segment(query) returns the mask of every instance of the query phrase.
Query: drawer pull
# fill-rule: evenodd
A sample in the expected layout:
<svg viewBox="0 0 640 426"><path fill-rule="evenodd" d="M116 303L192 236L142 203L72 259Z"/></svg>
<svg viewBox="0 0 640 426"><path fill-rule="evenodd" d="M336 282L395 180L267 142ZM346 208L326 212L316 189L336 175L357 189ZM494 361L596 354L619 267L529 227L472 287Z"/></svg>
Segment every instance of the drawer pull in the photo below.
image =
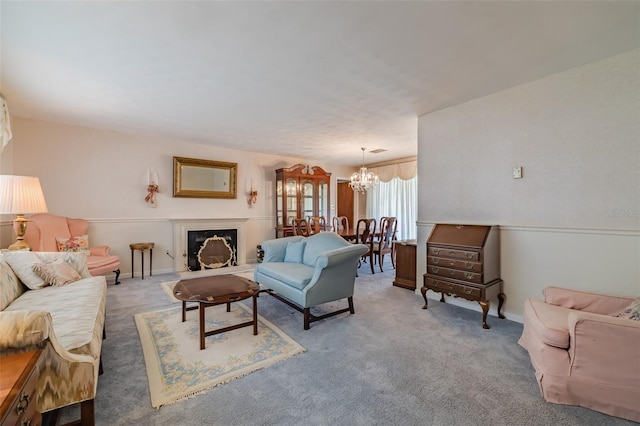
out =
<svg viewBox="0 0 640 426"><path fill-rule="evenodd" d="M27 394L23 394L20 398L18 403L16 406L16 411L18 415L22 415L26 410L29 404L29 395Z"/></svg>
<svg viewBox="0 0 640 426"><path fill-rule="evenodd" d="M472 290L473 289L467 288L465 290L466 295L467 294L471 294Z"/></svg>
<svg viewBox="0 0 640 426"><path fill-rule="evenodd" d="M448 253L449 255L453 255L455 252L453 250L449 250Z"/></svg>
<svg viewBox="0 0 640 426"><path fill-rule="evenodd" d="M466 273L468 274L465 274L465 278L469 280L473 279L474 277L474 275L470 273Z"/></svg>
<svg viewBox="0 0 640 426"><path fill-rule="evenodd" d="M432 268L433 272L433 273L437 274L439 272L439 268L435 267Z"/></svg>
<svg viewBox="0 0 640 426"><path fill-rule="evenodd" d="M452 289L455 287L451 284L450 283L448 287L450 288L448 289Z"/></svg>
<svg viewBox="0 0 640 426"><path fill-rule="evenodd" d="M450 261L449 264L451 266L455 266L455 262L454 261Z"/></svg>
<svg viewBox="0 0 640 426"><path fill-rule="evenodd" d="M432 249L432 251L434 254L438 254L440 253L440 249L434 249L436 248Z"/></svg>
<svg viewBox="0 0 640 426"><path fill-rule="evenodd" d="M472 269L473 267L473 263L468 262L466 263L465 264L466 268L468 269Z"/></svg>
<svg viewBox="0 0 640 426"><path fill-rule="evenodd" d="M465 226L463 225L457 225L456 228L457 229L459 230L463 228Z"/></svg>
<svg viewBox="0 0 640 426"><path fill-rule="evenodd" d="M466 257L469 259L472 259L474 255L473 253L466 253Z"/></svg>
<svg viewBox="0 0 640 426"><path fill-rule="evenodd" d="M450 273L452 276L455 276L457 271L453 270L451 270Z"/></svg>
<svg viewBox="0 0 640 426"><path fill-rule="evenodd" d="M31 421L29 418L28 420L24 420L21 422L21 426L31 426Z"/></svg>
<svg viewBox="0 0 640 426"><path fill-rule="evenodd" d="M433 264L438 265L440 260L441 259L435 258L434 258L432 262Z"/></svg>

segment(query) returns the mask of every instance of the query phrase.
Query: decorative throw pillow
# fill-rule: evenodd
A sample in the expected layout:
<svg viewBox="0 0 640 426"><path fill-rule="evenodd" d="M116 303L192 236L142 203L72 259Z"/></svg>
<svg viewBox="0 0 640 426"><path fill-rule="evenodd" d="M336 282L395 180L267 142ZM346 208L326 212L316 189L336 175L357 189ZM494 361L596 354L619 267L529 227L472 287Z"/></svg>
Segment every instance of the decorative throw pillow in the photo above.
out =
<svg viewBox="0 0 640 426"><path fill-rule="evenodd" d="M62 286L69 283L80 280L81 278L80 274L67 263L60 259L54 261L43 263L33 265L33 271L48 283L54 286Z"/></svg>
<svg viewBox="0 0 640 426"><path fill-rule="evenodd" d="M33 252L29 251L4 251L3 256L6 261L22 283L32 290L40 289L49 285L39 276L33 271L32 267L36 264L42 263L40 258Z"/></svg>
<svg viewBox="0 0 640 426"><path fill-rule="evenodd" d="M618 314L617 317L621 318L632 319L630 320L640 321L640 296L631 303L631 305Z"/></svg>
<svg viewBox="0 0 640 426"><path fill-rule="evenodd" d="M74 252L89 251L88 235L81 235L83 236L69 237L71 238L60 237L56 237L57 249L60 252Z"/></svg>
<svg viewBox="0 0 640 426"><path fill-rule="evenodd" d="M42 263L50 262L61 259L73 267L80 274L82 278L92 277L87 268L87 262L90 252L86 251L80 252L35 252Z"/></svg>
<svg viewBox="0 0 640 426"><path fill-rule="evenodd" d="M303 255L306 243L304 240L297 242L291 242L287 243L285 254L284 262L295 263L302 263Z"/></svg>

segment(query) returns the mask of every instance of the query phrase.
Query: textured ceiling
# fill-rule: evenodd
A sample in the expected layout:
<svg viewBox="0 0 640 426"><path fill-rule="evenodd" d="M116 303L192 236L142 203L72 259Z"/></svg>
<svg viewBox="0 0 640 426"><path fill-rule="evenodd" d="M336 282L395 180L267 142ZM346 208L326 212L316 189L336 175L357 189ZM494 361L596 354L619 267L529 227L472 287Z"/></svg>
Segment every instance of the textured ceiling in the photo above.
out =
<svg viewBox="0 0 640 426"><path fill-rule="evenodd" d="M113 2L0 2L1 42L0 89L7 99L12 115L262 152L311 158L342 165L357 165L362 161L360 147L388 150L382 153L365 155L368 164L417 154L417 116L639 47L639 2L285 2Z"/></svg>

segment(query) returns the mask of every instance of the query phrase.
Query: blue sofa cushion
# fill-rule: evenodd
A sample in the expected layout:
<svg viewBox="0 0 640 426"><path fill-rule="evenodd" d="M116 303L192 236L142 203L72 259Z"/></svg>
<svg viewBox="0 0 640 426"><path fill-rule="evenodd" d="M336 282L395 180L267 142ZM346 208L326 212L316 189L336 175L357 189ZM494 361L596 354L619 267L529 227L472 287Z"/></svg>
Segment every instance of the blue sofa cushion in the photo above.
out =
<svg viewBox="0 0 640 426"><path fill-rule="evenodd" d="M295 263L302 263L303 255L305 248L306 243L304 240L297 242L291 242L287 243L287 245L285 253L284 262Z"/></svg>
<svg viewBox="0 0 640 426"><path fill-rule="evenodd" d="M261 273L272 278L283 282L291 286L301 290L308 285L314 273L314 268L300 263L276 262L264 262L258 266Z"/></svg>

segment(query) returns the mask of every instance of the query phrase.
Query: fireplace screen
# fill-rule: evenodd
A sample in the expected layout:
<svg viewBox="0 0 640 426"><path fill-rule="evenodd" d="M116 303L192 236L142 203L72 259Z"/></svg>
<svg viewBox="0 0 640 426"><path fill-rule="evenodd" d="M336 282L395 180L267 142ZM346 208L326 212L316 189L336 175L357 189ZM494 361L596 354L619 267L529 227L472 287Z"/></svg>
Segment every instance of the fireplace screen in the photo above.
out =
<svg viewBox="0 0 640 426"><path fill-rule="evenodd" d="M192 271L196 271L206 269L214 269L232 266L237 266L237 229L229 229L225 230L204 230L188 231L188 236L187 270Z"/></svg>

